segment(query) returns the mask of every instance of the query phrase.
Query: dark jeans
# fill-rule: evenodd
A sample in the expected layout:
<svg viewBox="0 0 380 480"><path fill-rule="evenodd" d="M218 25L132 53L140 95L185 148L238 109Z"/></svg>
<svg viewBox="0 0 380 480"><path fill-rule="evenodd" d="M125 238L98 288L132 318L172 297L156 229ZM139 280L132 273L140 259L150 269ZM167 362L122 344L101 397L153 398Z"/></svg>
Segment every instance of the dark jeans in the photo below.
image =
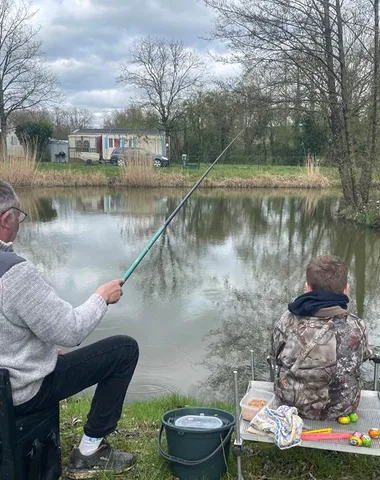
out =
<svg viewBox="0 0 380 480"><path fill-rule="evenodd" d="M63 355L59 355L55 370L45 378L39 391L32 399L25 403L15 407L15 415L23 415L49 408L61 400L71 396L90 386L97 384L96 389L84 429L86 435L97 438L103 437L115 430L121 415L125 395L137 364L139 353L138 344L133 338L119 335L107 338Z"/></svg>

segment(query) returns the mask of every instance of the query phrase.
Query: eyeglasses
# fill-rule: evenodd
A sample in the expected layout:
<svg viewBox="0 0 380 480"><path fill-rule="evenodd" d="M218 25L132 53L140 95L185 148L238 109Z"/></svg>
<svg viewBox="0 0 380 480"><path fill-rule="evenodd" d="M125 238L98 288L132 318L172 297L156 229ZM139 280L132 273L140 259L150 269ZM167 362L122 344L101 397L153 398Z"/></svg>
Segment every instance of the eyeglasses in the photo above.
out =
<svg viewBox="0 0 380 480"><path fill-rule="evenodd" d="M18 211L19 212L18 217L19 223L22 223L25 219L27 217L27 213L23 212L23 211L16 207L10 207L1 213L1 216L8 211L12 209L14 209Z"/></svg>

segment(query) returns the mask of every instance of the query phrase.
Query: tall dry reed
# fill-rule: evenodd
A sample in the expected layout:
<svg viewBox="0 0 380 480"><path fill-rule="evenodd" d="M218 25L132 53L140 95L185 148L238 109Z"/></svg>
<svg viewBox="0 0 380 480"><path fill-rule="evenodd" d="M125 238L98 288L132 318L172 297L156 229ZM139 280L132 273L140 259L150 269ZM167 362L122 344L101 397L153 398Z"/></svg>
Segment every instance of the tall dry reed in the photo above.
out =
<svg viewBox="0 0 380 480"><path fill-rule="evenodd" d="M112 184L112 178L108 179L103 172L98 172L82 173L67 169L63 171L38 171L38 174L36 178L35 185L46 187L78 187L101 186L107 186ZM118 184L118 182L114 182L114 184Z"/></svg>
<svg viewBox="0 0 380 480"><path fill-rule="evenodd" d="M25 152L25 156L18 158L7 155L0 159L0 178L17 187L53 187L120 186L143 187L169 187L190 188L195 182L195 178L179 172L168 172L164 169L155 168L150 154L144 155L134 152L126 158L126 166L119 167L119 175L107 177L104 171L93 171L89 170L83 173L70 168L55 170L40 170L31 149ZM227 176L219 179L206 178L201 187L222 188L325 188L337 186L337 182L319 174L319 168L308 168L308 174L300 175L280 175L266 174L243 178Z"/></svg>
<svg viewBox="0 0 380 480"><path fill-rule="evenodd" d="M335 186L333 181L321 175L312 174L308 175L289 176L265 174L266 175L259 175L249 178L230 178L214 180L206 178L203 183L204 187L242 188L304 188L308 189L319 188L327 188Z"/></svg>
<svg viewBox="0 0 380 480"><path fill-rule="evenodd" d="M32 150L26 149L25 153L23 157L19 157L3 154L0 157L0 178L14 186L34 186L37 174L37 164L35 155Z"/></svg>
<svg viewBox="0 0 380 480"><path fill-rule="evenodd" d="M150 187L155 186L156 175L154 171L152 156L149 154L143 154L137 151L132 151L125 156L125 165L120 167L120 180L125 182L126 185L136 187Z"/></svg>
<svg viewBox="0 0 380 480"><path fill-rule="evenodd" d="M306 162L307 174L310 175L315 176L320 174L319 161L316 156L312 156L309 152L306 157Z"/></svg>
<svg viewBox="0 0 380 480"><path fill-rule="evenodd" d="M67 169L60 171L42 171L38 169L39 163L36 159L35 149L30 148L26 148L23 156L15 156L4 154L0 156L0 178L5 181L16 187L34 187L41 186L45 187L68 186L107 186L110 182L103 172L86 173L84 174Z"/></svg>

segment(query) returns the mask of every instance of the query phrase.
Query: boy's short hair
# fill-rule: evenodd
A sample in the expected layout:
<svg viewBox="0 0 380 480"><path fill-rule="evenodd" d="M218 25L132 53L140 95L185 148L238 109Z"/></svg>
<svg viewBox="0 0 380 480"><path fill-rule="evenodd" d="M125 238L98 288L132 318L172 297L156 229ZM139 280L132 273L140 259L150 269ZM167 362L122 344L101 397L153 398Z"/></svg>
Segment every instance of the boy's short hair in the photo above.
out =
<svg viewBox="0 0 380 480"><path fill-rule="evenodd" d="M306 280L312 290L325 290L340 294L343 292L347 284L348 276L348 270L346 266L339 257L330 255L321 255L323 256L318 256L313 259L308 266L306 272Z"/></svg>

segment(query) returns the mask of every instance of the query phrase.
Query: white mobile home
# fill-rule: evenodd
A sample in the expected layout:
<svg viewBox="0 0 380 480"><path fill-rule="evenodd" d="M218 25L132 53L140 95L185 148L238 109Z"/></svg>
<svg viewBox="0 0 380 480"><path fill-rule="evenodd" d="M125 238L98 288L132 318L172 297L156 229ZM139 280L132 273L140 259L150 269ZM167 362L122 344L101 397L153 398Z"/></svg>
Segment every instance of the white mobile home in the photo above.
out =
<svg viewBox="0 0 380 480"><path fill-rule="evenodd" d="M83 157L83 153L90 153L89 157L93 158L94 154L98 154L100 160L109 160L114 149L119 147L142 148L149 152L165 155L166 141L165 134L158 130L136 130L114 129L81 129L75 131L68 136L69 142L69 155L71 162Z"/></svg>

